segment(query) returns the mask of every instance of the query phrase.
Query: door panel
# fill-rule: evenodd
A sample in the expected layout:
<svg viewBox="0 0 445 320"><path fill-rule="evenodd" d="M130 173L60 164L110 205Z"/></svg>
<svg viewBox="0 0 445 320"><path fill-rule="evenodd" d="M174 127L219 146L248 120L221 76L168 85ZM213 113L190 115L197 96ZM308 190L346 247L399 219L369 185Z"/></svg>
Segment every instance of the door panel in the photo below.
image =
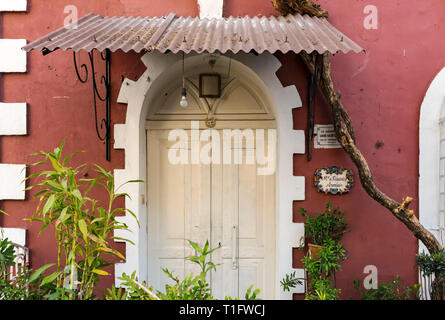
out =
<svg viewBox="0 0 445 320"><path fill-rule="evenodd" d="M239 295L243 298L246 291L250 286L254 285L254 290L258 288L261 289L260 297L264 298L268 296L265 290L267 281L265 271L265 262L263 258L257 259L250 259L244 258L240 259L239 266ZM241 258L243 256L240 254Z"/></svg>
<svg viewBox="0 0 445 320"><path fill-rule="evenodd" d="M238 233L233 231L233 227L238 227L238 190L237 178L238 173L237 166L232 164L212 164L212 171L212 245L215 247L221 244L221 249L215 251L212 256L212 260L215 264L219 264L216 271L212 271L212 294L219 299L223 299L226 295L234 297L238 296L238 270L233 265L233 258L238 256Z"/></svg>
<svg viewBox="0 0 445 320"><path fill-rule="evenodd" d="M149 282L157 289L162 289L167 279L161 274L160 267L167 267L175 272L181 279L187 274L198 271L193 263L185 262L185 257L194 254L185 240L190 239L202 245L208 238L213 249L221 244L221 249L215 251L211 258L215 264L219 264L216 271L210 274L209 279L215 298L222 299L226 296L241 297L251 285L261 289L260 298L273 299L275 287L275 215L275 180L274 175L266 176L257 175L257 164L246 164L246 145L239 146L243 159L239 165L234 161L230 164L192 165L186 164L171 165L168 160L168 151L175 143L167 141L168 131L153 130L148 132L148 194ZM232 160L236 156L232 145ZM186 147L190 150L190 143Z"/></svg>
<svg viewBox="0 0 445 320"><path fill-rule="evenodd" d="M248 152L255 154L255 149L244 143L237 150L232 143L232 164L213 164L211 169L212 183L212 243L214 247L221 243L223 250L217 250L212 257L214 262L221 265L220 269L212 273L212 285L214 297L224 298L224 295L239 296L243 298L247 289L252 285L262 290L261 298L273 298L274 290L275 220L274 216L275 204L275 175L263 176L258 175L257 164L248 164L247 157ZM237 155L241 158L241 161L233 161Z"/></svg>
<svg viewBox="0 0 445 320"><path fill-rule="evenodd" d="M190 240L201 243L204 239L209 237L210 216L209 179L210 167L206 166L181 164L171 164L168 158L169 149L176 143L168 141L168 131L148 131L148 137L148 219L148 231L149 241L148 245L150 284L157 289L164 289L167 279L160 268L167 268L182 279L188 273L197 271L196 267L184 259L194 253L186 241Z"/></svg>

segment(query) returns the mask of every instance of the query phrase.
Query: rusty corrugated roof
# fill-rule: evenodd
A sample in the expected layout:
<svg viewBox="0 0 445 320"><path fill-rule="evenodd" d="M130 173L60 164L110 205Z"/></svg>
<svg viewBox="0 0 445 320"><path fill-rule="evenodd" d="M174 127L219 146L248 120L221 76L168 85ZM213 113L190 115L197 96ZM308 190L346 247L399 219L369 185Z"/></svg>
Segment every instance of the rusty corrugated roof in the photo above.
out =
<svg viewBox="0 0 445 320"><path fill-rule="evenodd" d="M57 49L66 50L71 49L75 51L83 50L90 51L94 49L102 51L107 48L114 52L119 49L125 52L132 50L136 52L157 50L163 53L169 51L176 53L181 51L188 53L193 51L198 53L218 51L222 53L229 51L236 53L240 51L249 52L253 50L259 53L266 51L273 53L279 51L285 53L291 51L297 53L304 51L310 53L314 51L321 53L328 52L332 53L353 51L357 53L364 50L329 23L326 19L297 14L293 15L274 17L235 17L212 19L193 17L176 17L174 13L163 17L105 17L90 13L77 21L77 28L69 27L61 28L29 44L22 49L26 51L36 50L46 52L50 52Z"/></svg>

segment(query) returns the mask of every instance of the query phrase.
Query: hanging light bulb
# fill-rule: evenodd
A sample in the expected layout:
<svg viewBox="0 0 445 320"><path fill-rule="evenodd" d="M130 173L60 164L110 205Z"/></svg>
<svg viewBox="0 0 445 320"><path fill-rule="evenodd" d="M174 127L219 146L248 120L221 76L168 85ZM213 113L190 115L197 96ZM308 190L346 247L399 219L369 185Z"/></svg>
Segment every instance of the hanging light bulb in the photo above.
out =
<svg viewBox="0 0 445 320"><path fill-rule="evenodd" d="M186 88L182 88L182 97L180 101L180 106L183 108L187 108L188 106L188 102L186 98L187 95Z"/></svg>
<svg viewBox="0 0 445 320"><path fill-rule="evenodd" d="M182 87L180 105L183 108L187 108L188 106L188 102L186 98L187 94L187 91L185 87L185 55L183 51L182 58Z"/></svg>

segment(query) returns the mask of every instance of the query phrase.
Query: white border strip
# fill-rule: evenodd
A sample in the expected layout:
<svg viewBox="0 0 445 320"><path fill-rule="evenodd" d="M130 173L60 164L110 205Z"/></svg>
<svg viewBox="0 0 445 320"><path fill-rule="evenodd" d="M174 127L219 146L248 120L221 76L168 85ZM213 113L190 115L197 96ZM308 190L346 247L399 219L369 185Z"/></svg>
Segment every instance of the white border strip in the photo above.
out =
<svg viewBox="0 0 445 320"><path fill-rule="evenodd" d="M27 135L27 103L0 103L0 135Z"/></svg>
<svg viewBox="0 0 445 320"><path fill-rule="evenodd" d="M200 18L222 18L223 14L223 8L224 0L197 0L199 8L200 14Z"/></svg>
<svg viewBox="0 0 445 320"><path fill-rule="evenodd" d="M26 165L10 164L0 164L0 200L25 200L25 182L24 180L26 176Z"/></svg>
<svg viewBox="0 0 445 320"><path fill-rule="evenodd" d="M27 0L0 0L0 12L26 12L27 10Z"/></svg>
<svg viewBox="0 0 445 320"><path fill-rule="evenodd" d="M4 239L6 238L10 241L14 243L22 246L26 246L26 229L12 228L1 228L0 226L0 239Z"/></svg>
<svg viewBox="0 0 445 320"><path fill-rule="evenodd" d="M24 47L27 43L27 39L0 39L0 72L7 73L23 73L27 71L27 53L20 48Z"/></svg>

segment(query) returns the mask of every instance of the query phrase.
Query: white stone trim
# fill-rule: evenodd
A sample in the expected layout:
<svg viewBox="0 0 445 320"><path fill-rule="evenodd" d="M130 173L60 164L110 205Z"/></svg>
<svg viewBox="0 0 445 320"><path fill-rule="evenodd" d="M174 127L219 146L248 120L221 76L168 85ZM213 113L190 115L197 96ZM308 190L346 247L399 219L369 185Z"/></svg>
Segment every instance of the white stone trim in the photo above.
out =
<svg viewBox="0 0 445 320"><path fill-rule="evenodd" d="M27 103L0 103L0 135L27 135Z"/></svg>
<svg viewBox="0 0 445 320"><path fill-rule="evenodd" d="M10 241L14 243L22 246L26 246L26 229L12 228L1 228L0 226L0 239L4 239L6 238Z"/></svg>
<svg viewBox="0 0 445 320"><path fill-rule="evenodd" d="M27 42L25 39L0 39L0 72L7 73L12 73L14 72L23 73L27 71L27 53L20 48L26 46Z"/></svg>
<svg viewBox="0 0 445 320"><path fill-rule="evenodd" d="M223 6L224 0L197 0L200 12L200 18L222 18L223 14Z"/></svg>
<svg viewBox="0 0 445 320"><path fill-rule="evenodd" d="M26 167L25 165L11 164L0 164L0 200L25 200L25 187Z"/></svg>
<svg viewBox="0 0 445 320"><path fill-rule="evenodd" d="M431 84L422 103L420 114L419 137L419 221L439 239L439 233L437 229L440 223L439 216L440 187L439 183L440 171L440 128L439 123L442 111L445 106L445 68L440 71ZM419 252L427 251L424 245L419 240Z"/></svg>
<svg viewBox="0 0 445 320"><path fill-rule="evenodd" d="M0 0L0 13L1 11L8 12L26 12L27 10L27 0Z"/></svg>
<svg viewBox="0 0 445 320"><path fill-rule="evenodd" d="M292 222L293 200L305 200L305 178L293 176L293 153L304 154L305 150L304 131L293 130L292 108L302 108L302 103L295 86L283 87L276 74L281 65L278 59L271 54L265 53L258 56L247 54L240 54L232 55L232 68L238 68L253 78L251 80L261 82L274 110L278 126L278 169L276 175L276 233L277 237L276 276L276 298L283 299L292 299L292 293L284 293L279 284L280 280L288 273L292 272L292 248L302 244L301 239L305 238L303 224L296 224ZM156 81L163 75L180 68L181 62L181 55L165 54L154 52L143 55L142 60L147 67L146 71L136 82L125 78L118 97L118 102L127 104L126 123L115 125L115 149L125 149L125 169L115 170L116 186L129 180L146 179L146 143L145 116L148 108L147 103L153 95L157 94ZM126 237L137 245L126 244L126 262L115 266L116 285L120 284L118 278L122 272L130 273L135 270L140 280L147 280L147 229L146 220L147 212L145 202L145 186L141 184L128 184L119 192L126 192L132 197L125 200L126 208L132 210L139 219L140 228L130 215L119 217L119 221L126 223L133 232L117 232L117 236ZM190 67L194 64L203 63L202 56L196 55L186 57L186 65ZM221 56L223 60L227 63L229 58ZM297 288L297 293L303 289Z"/></svg>

